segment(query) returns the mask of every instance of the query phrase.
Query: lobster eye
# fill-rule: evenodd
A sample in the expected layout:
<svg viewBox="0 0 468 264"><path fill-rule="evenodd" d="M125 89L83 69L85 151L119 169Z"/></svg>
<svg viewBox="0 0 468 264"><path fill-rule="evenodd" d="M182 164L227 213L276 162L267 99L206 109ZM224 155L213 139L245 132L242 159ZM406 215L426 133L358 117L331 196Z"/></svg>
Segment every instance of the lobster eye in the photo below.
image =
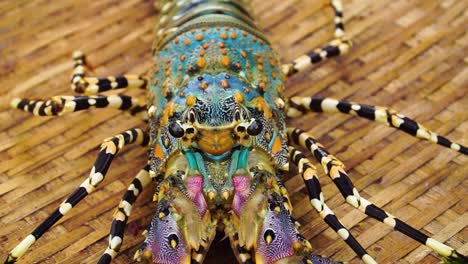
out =
<svg viewBox="0 0 468 264"><path fill-rule="evenodd" d="M254 119L247 128L247 133L251 136L255 136L259 134L262 131L263 127L262 123L259 120L255 119Z"/></svg>
<svg viewBox="0 0 468 264"><path fill-rule="evenodd" d="M169 132L173 137L178 138L182 137L185 133L184 129L176 122L171 122L168 128Z"/></svg>
<svg viewBox="0 0 468 264"><path fill-rule="evenodd" d="M196 116L194 111L193 110L189 110L191 111L188 113L188 119L190 123L194 123L196 120Z"/></svg>

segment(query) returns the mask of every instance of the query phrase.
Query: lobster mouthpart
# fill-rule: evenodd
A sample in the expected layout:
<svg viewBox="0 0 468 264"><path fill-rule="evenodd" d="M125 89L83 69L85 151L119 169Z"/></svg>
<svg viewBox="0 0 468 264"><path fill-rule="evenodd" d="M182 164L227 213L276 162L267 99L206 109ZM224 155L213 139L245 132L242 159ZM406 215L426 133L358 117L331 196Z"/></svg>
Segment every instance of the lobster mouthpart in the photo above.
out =
<svg viewBox="0 0 468 264"><path fill-rule="evenodd" d="M177 220L178 216L169 210L169 206L167 202L163 202L159 204L158 209L159 213L154 216L145 242L145 247L143 252L143 256L148 263L171 264L179 264L190 263L190 251L183 235L178 226Z"/></svg>
<svg viewBox="0 0 468 264"><path fill-rule="evenodd" d="M201 193L201 179L194 177L188 182L189 192L189 196L193 196L192 200L177 189L166 192L159 201L157 211L152 221L145 241L143 247L143 256L149 263L170 264L189 264L193 258L200 262L204 257L204 253L214 237L216 223L211 222L211 217L209 213L206 209L206 204Z"/></svg>

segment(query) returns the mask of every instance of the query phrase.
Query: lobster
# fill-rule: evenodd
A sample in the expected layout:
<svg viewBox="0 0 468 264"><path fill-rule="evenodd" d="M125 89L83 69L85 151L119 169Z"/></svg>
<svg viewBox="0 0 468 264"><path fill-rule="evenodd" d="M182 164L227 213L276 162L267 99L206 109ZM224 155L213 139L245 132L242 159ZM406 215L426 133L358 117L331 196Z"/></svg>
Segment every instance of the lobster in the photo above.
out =
<svg viewBox="0 0 468 264"><path fill-rule="evenodd" d="M103 180L115 155L127 145L135 143L149 148L149 163L134 178L114 215L108 246L98 263L109 263L118 253L122 243L124 229L136 198L150 182L156 182L157 188L154 198L157 207L141 249L136 252L134 259L157 263L201 263L217 231L225 231L239 263L332 263L332 261L313 254L311 244L298 232L298 222L291 217L292 208L289 196L282 180L291 162L304 180L311 204L324 220L352 249L366 263L375 263L373 259L327 206L319 183L317 170L310 159L296 147L305 148L321 165L350 205L429 247L449 261L466 261L466 257L447 246L425 235L362 197L349 179L343 163L331 154L307 132L300 129L286 127L286 118L299 116L307 112L339 112L366 118L401 130L412 135L453 149L466 155L466 147L450 141L391 109L320 97L301 97L285 98L284 79L300 72L310 65L348 52L352 45L344 34L341 1L330 2L335 12L335 39L321 49L312 51L287 64L281 65L275 52L246 9L243 1L183 1L162 3L154 48L154 63L148 80L141 76L130 75L102 78L89 76L86 58L80 51L73 54L75 64L71 89L86 96L60 96L47 100L14 99L11 106L41 116L61 115L91 108L115 108L141 116L149 122L150 130L135 128L105 140L89 176L47 219L10 252L5 263L13 263L51 227L97 187ZM149 98L147 105L136 98L124 95L95 95L108 90L140 88L148 88Z"/></svg>

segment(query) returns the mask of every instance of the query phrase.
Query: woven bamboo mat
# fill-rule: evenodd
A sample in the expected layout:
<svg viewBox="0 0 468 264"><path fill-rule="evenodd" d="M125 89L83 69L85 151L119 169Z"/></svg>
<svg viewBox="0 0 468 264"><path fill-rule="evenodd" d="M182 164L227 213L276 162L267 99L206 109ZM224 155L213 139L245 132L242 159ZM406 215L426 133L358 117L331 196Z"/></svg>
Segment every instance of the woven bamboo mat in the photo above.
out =
<svg viewBox="0 0 468 264"><path fill-rule="evenodd" d="M7 108L12 96L44 98L60 94L70 94L69 79L72 69L71 52L78 49L85 51L98 76L128 73L144 73L151 63L150 51L155 14L151 1L77 0L72 1L17 0L0 2L0 253L2 258L39 223L87 176L103 139L135 126L146 127L140 120L113 110L93 110L56 118L41 118ZM344 11L347 31L355 45L349 55L314 66L306 72L287 81L288 95L317 95L344 98L363 103L390 106L441 134L466 145L468 128L468 66L467 1L447 0L344 0ZM342 115L310 114L290 122L313 133L333 153L345 162L352 178L362 195L424 232L468 254L467 158L451 150L412 138L406 134L356 118ZM19 263L95 263L106 246L112 213L132 177L146 162L146 150L133 146L124 150L114 161L105 184L76 207L57 225L40 239ZM284 60L288 61L308 50L326 43L333 35L332 11L325 0L289 1L278 0L267 1L255 0L253 6L259 22ZM321 177L323 188L329 205L368 251L381 263L438 263L436 257L426 248L344 204L337 190L326 177ZM294 216L302 223L301 231L311 242L318 254L332 256L335 260L358 262L353 252L328 228L310 206L301 179L293 175L286 182L295 206ZM152 190L146 190L137 203L130 219L121 254L113 263L131 263L132 255L142 239L141 232L148 224L155 206L151 202ZM215 256L210 258L210 263L223 263ZM230 250L218 246L218 253Z"/></svg>

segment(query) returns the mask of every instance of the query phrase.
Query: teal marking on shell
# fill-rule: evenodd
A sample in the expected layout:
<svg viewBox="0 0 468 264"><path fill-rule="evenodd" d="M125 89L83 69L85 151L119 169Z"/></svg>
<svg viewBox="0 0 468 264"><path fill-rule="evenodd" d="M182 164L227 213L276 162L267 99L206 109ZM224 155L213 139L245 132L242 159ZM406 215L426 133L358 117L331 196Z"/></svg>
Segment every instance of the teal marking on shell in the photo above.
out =
<svg viewBox="0 0 468 264"><path fill-rule="evenodd" d="M249 153L249 149L242 149L241 153L240 153L237 167L240 168L247 168L248 158Z"/></svg>
<svg viewBox="0 0 468 264"><path fill-rule="evenodd" d="M186 152L184 153L186 158L187 158L188 164L190 169L198 169L196 160L193 154L194 153L188 152Z"/></svg>
<svg viewBox="0 0 468 264"><path fill-rule="evenodd" d="M229 151L226 152L220 155L213 155L208 153L204 153L204 156L214 161L219 161L225 158L231 154L231 152Z"/></svg>
<svg viewBox="0 0 468 264"><path fill-rule="evenodd" d="M167 44L163 49L156 52L154 60L158 70L154 72L152 78L157 80L157 84L152 80L150 87L151 91L155 94L155 98L151 103L157 106L156 115L160 117L169 100L162 95L168 92L172 95L172 99L180 106L175 111L185 109L185 99L186 95L204 96L209 92L215 92L215 88L224 93L235 90L243 91L245 97L249 99L260 92L258 86L265 84L265 92L263 96L270 109L277 108L273 100L280 96L277 88L283 86L281 73L279 68L276 54L268 44L251 34L235 27L229 27L227 30L223 27L207 26L206 28L185 32ZM228 82L230 87L224 88L218 85L212 85L208 91L197 88L198 78L201 74L205 78L211 75L213 81L217 81L227 74L232 77ZM240 87L241 85L248 88L252 94L245 93Z"/></svg>
<svg viewBox="0 0 468 264"><path fill-rule="evenodd" d="M236 150L232 153L231 158L232 162L231 162L229 170L229 176L232 176L237 169L238 167L238 162L240 150Z"/></svg>

